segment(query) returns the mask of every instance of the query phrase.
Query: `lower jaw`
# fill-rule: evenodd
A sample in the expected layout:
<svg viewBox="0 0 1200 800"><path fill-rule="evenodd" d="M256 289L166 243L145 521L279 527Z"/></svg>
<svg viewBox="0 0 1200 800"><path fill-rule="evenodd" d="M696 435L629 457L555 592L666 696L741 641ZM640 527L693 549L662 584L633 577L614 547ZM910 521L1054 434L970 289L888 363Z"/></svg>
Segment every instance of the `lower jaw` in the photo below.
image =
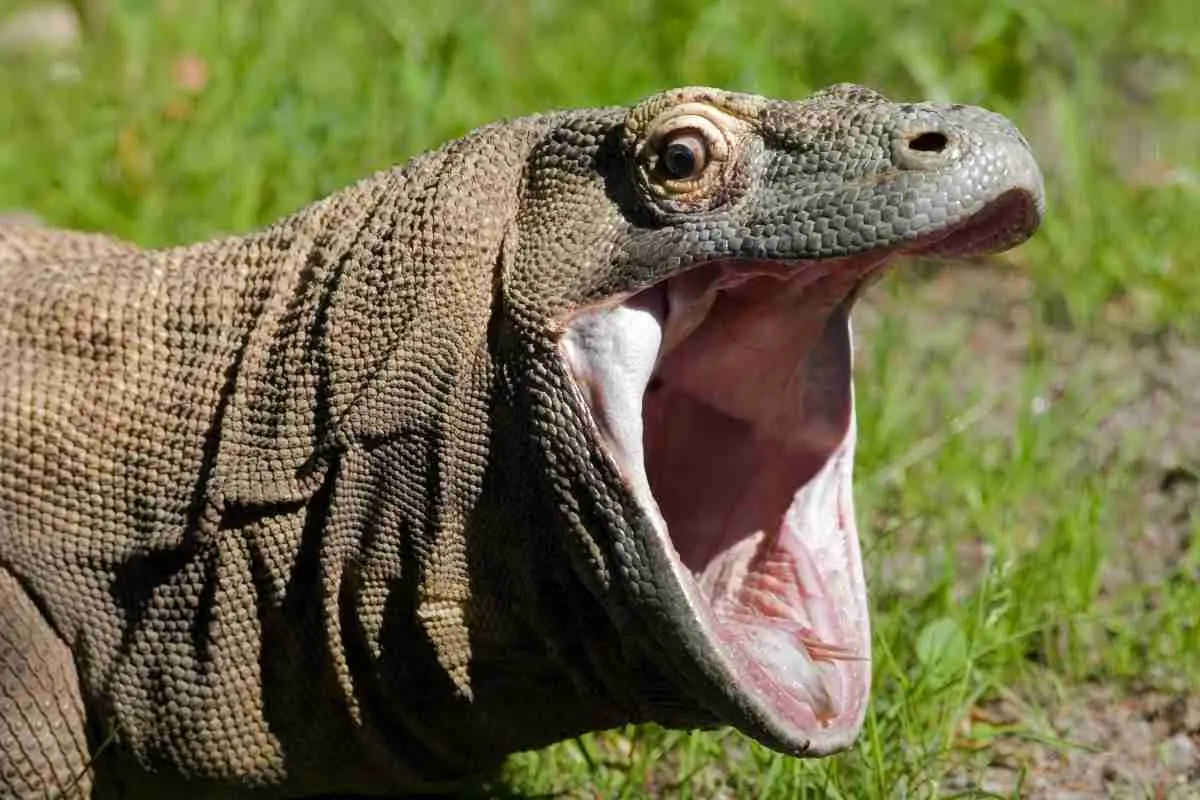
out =
<svg viewBox="0 0 1200 800"><path fill-rule="evenodd" d="M865 712L870 680L870 636L851 490L854 443L852 390L848 372L850 352L847 303L836 306L826 319L817 355L818 372L824 361L846 359L844 414L822 412L828 426L810 430L810 448L783 454L777 468L754 473L750 463L762 456L762 446L741 447L757 440L753 431L726 430L729 439L709 444L719 458L682 459L674 463L657 459L650 443L655 424L673 421L693 430L718 430L723 419L711 408L671 395L669 382L659 387L661 407L647 399L647 463L651 489L670 532L667 544L679 562L679 572L708 639L730 678L730 691L741 694L762 710L779 738L759 737L778 749L782 739L794 753L800 740L812 755L844 749L856 735ZM719 516L708 512L687 487L705 487L737 480L747 476L746 507L764 512L760 517L742 515L744 533L732 538L715 536L709 548L699 551L684 544L676 547L677 536ZM776 486L761 480L765 474L790 476ZM689 472L688 480L678 480L681 472Z"/></svg>

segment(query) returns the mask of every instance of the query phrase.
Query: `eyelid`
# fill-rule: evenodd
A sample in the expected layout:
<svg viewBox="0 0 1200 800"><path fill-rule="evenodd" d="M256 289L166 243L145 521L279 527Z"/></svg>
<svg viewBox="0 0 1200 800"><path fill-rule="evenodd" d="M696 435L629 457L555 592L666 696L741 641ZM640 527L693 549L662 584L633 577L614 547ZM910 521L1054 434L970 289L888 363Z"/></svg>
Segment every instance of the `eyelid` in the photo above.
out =
<svg viewBox="0 0 1200 800"><path fill-rule="evenodd" d="M711 162L725 161L730 157L733 141L739 131L745 128L746 121L705 103L691 102L676 106L660 114L647 125L645 137L636 148L635 155L643 159L648 148L651 153L656 151L663 137L683 128L693 128L707 140Z"/></svg>
<svg viewBox="0 0 1200 800"><path fill-rule="evenodd" d="M708 118L698 114L681 114L667 120L652 133L651 139L655 144L677 133L687 130L692 131L705 142L711 161L723 161L729 157L730 144L721 128Z"/></svg>
<svg viewBox="0 0 1200 800"><path fill-rule="evenodd" d="M644 191L663 202L682 203L694 206L721 195L719 185L727 176L726 164L732 161L749 124L746 120L704 103L691 102L678 105L661 113L647 125L644 137L635 145L633 155ZM660 170L660 159L669 139L689 132L703 140L707 154L703 168L684 178L674 178Z"/></svg>

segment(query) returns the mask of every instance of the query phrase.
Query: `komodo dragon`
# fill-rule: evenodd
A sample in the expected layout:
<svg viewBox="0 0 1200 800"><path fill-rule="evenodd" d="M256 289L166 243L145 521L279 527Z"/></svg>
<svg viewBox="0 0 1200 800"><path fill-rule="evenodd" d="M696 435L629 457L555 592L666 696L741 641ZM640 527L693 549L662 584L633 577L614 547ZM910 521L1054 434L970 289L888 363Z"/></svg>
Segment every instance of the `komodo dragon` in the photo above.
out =
<svg viewBox="0 0 1200 800"><path fill-rule="evenodd" d="M0 795L9 796L289 796L435 790L498 764L506 753L637 720L682 727L729 725L784 753L819 756L850 746L863 722L870 672L868 611L850 488L855 435L848 309L895 254L953 257L999 251L1025 240L1039 224L1044 203L1040 174L1025 140L1004 117L964 105L894 104L869 89L839 84L796 103L699 87L665 91L631 108L576 109L494 124L330 196L259 232L191 246L149 251L100 235L9 224L0 231Z"/></svg>

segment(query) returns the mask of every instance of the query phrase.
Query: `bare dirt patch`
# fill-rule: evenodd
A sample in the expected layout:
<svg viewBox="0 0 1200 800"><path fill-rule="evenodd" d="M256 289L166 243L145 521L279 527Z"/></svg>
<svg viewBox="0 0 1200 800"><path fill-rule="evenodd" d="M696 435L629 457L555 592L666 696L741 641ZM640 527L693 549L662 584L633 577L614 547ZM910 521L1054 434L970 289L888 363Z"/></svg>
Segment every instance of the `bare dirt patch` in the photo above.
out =
<svg viewBox="0 0 1200 800"><path fill-rule="evenodd" d="M1200 696L1147 691L1124 694L1110 686L1088 685L1061 697L1006 698L976 710L961 728L960 753L977 747L983 756L975 758L942 787L947 792L974 790L1038 800L1103 797L1194 798L1200 791ZM1018 728L1027 731L1020 735L1004 735L1005 729Z"/></svg>

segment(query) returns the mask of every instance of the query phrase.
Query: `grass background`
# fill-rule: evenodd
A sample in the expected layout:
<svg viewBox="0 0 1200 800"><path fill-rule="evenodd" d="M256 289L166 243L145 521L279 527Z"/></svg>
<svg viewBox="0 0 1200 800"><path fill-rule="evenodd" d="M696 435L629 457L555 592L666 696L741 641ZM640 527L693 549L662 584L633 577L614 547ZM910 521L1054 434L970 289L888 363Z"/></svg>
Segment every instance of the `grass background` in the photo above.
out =
<svg viewBox="0 0 1200 800"><path fill-rule="evenodd" d="M613 796L897 797L943 794L963 768L963 721L989 698L1063 694L1092 683L1193 693L1200 687L1198 514L1190 517L1191 544L1164 573L1111 590L1103 576L1140 523L1129 521L1146 473L1135 436L1101 461L1093 433L1140 388L1116 380L1098 381L1106 390L1066 392L1048 414L1037 410L1047 387L1063 383L1060 337L1110 343L1168 336L1195 343L1200 332L1200 7L1176 0L888 0L622 0L592 5L556 0L309 1L84 0L84 42L69 54L6 48L0 59L0 209L31 209L56 224L107 230L151 246L252 229L357 179L493 119L557 107L631 102L672 85L706 84L795 98L837 80L865 83L899 97L984 104L1009 115L1030 135L1048 177L1049 217L1037 238L1004 259L1028 284L1022 301L1030 316L1017 363L1002 379L980 374L972 386L961 343L972 327L890 313L876 322L859 379L861 437L859 503L874 605L876 690L866 729L855 751L807 763L778 757L727 732L688 734L647 727L596 735L512 759L498 791ZM972 728L970 747L987 750L996 736L1047 738L1033 701L1027 718L1005 729ZM910 288L896 280L876 290L902 310ZM903 558L919 558L918 580L898 579ZM1010 408L1000 432L977 423ZM0 16L28 3L0 0ZM984 555L964 564L964 542Z"/></svg>

